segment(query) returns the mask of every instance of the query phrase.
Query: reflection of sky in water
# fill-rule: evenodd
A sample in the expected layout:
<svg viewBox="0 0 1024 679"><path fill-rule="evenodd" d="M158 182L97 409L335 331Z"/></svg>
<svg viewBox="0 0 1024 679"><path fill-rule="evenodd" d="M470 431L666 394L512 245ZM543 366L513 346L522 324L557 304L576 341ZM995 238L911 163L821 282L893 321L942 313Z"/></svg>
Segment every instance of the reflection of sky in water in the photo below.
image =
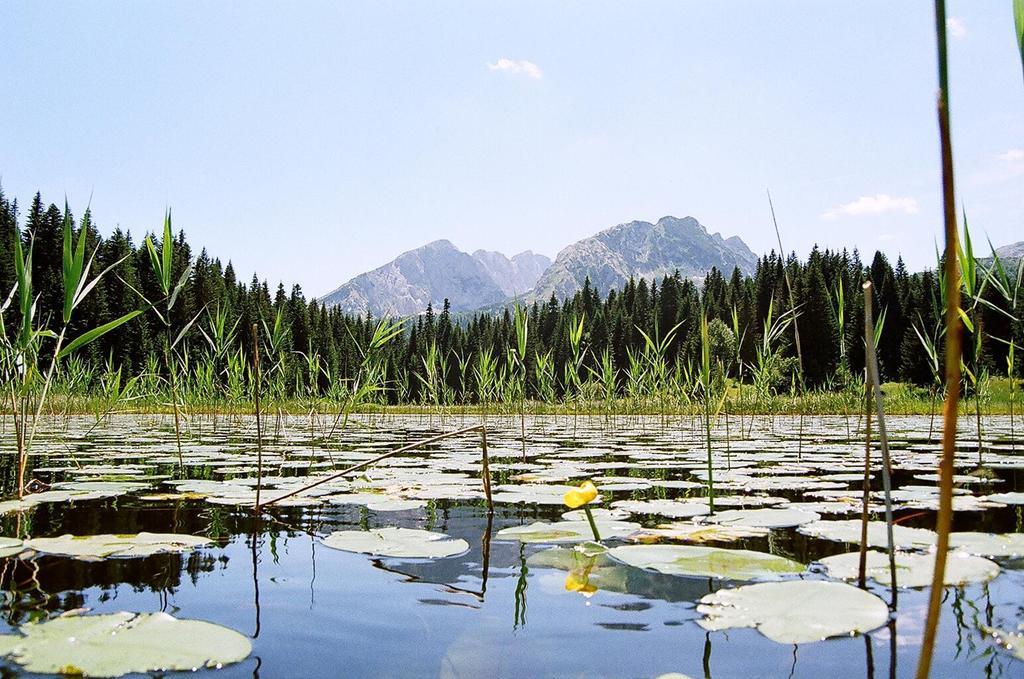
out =
<svg viewBox="0 0 1024 679"><path fill-rule="evenodd" d="M599 591L588 597L565 590L567 571L541 565L548 546L491 540L484 581L482 538L487 522L480 505L440 502L428 509L381 514L350 506L274 510L281 523L263 522L258 539L259 632L251 658L216 675L277 677L362 676L650 676L673 671L699 676L785 677L869 676L889 677L891 631L885 627L869 635L793 647L772 643L752 629L707 633L694 623L696 600L713 589L740 584L663 575L601 560L590 574ZM31 610L62 611L86 605L96 612L164 610L179 617L210 620L252 636L257 626L251 533L254 521L245 511L193 502L176 505L125 498L66 507L41 505L31 516L32 534L167 531L224 536L225 544L191 554L91 563L53 557L39 557L38 588L31 583L27 563L5 572L6 621L23 621ZM933 676L976 676L1015 677L1024 665L991 651L976 627L991 622L1010 630L1024 618L1024 561L1003 561L1004 572L992 583L947 590ZM539 456L552 464L629 458L630 449L662 462L674 450L699 460L700 449L689 441L688 422L661 433L655 421L647 421L643 444L638 446L625 425L604 432L600 423L581 424L586 454L558 456L572 424L550 422L530 427L545 444ZM466 554L439 560L379 559L327 549L306 533L390 525L432 529L465 539L471 546ZM907 677L915 668L926 599L924 590L902 590L896 628L897 674ZM784 529L733 546L780 554L805 563L849 548ZM1012 508L957 514L955 530L1021 531L1020 511ZM539 520L558 520L560 508L502 505L494 519L491 531ZM806 431L818 441L804 443L803 463L813 464L816 455L832 459L840 445L826 438L846 429L807 420ZM795 446L786 439L794 422L782 421L771 431L754 431L772 455L783 451L785 464L795 464ZM656 489L610 492L608 500L684 497L698 489ZM195 453L219 456L224 450L206 424ZM349 443L384 451L392 443L362 429ZM426 421L404 422L393 444L422 437ZM999 469L1001 493L1022 488L1019 470ZM494 450L518 452L514 432L494 431ZM921 484L912 476L928 466L908 463L896 476L896 485ZM894 445L896 455L928 454L921 441ZM137 451L152 445L167 454L167 438L132 440ZM665 478L690 478L686 472L658 469L646 472ZM233 454L249 454L236 431L229 446ZM896 419L890 427L897 437L915 422ZM308 451L298 426L290 431L303 455ZM907 524L927 527L933 520L927 512ZM3 518L6 536L17 530L15 517ZM736 444L731 453L739 469L744 454ZM472 446L452 443L461 460ZM85 442L78 446L85 457L95 450ZM797 491L771 492L802 500ZM655 517L638 517L646 526L658 522ZM884 587L872 590L887 599ZM400 429L390 419L385 429Z"/></svg>

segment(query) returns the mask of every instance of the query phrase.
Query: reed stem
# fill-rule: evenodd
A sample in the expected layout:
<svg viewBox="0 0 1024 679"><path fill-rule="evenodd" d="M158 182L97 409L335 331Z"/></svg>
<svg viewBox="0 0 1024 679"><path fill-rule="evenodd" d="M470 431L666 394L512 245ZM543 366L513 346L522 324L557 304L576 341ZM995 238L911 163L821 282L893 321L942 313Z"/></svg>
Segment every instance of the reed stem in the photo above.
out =
<svg viewBox="0 0 1024 679"><path fill-rule="evenodd" d="M937 99L937 110L940 135L945 241L944 261L946 294L945 319L946 323L945 374L946 397L943 409L943 449L939 470L939 507L936 523L937 541L935 563L920 657L916 675L917 679L925 679L929 676L940 613L952 517L952 479L954 468L957 420L961 377L962 331L960 317L960 275L958 263L958 230L955 206L955 193L949 109L945 1L935 0L935 26L937 41L939 88Z"/></svg>

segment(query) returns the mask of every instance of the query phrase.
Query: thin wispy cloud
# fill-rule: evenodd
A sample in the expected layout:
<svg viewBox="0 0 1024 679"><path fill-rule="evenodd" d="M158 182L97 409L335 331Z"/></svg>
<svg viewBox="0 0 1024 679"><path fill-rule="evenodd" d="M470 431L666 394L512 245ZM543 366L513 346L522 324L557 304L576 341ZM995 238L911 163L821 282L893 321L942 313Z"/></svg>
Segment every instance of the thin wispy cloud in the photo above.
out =
<svg viewBox="0 0 1024 679"><path fill-rule="evenodd" d="M1014 162L1020 162L1024 161L1024 148L1014 148L1002 153L997 156L999 160L1013 163Z"/></svg>
<svg viewBox="0 0 1024 679"><path fill-rule="evenodd" d="M490 70L504 72L513 75L524 75L533 79L540 79L544 76L541 70L534 62L527 60L518 60L502 57L495 62L486 64Z"/></svg>
<svg viewBox="0 0 1024 679"><path fill-rule="evenodd" d="M948 17L946 23L947 32L953 39L963 39L967 34L967 28L965 22L960 17Z"/></svg>
<svg viewBox="0 0 1024 679"><path fill-rule="evenodd" d="M823 219L832 220L843 217L873 216L895 212L901 212L908 215L918 214L918 203L913 197L896 197L881 193L871 196L862 196L855 200L827 210L820 215Z"/></svg>

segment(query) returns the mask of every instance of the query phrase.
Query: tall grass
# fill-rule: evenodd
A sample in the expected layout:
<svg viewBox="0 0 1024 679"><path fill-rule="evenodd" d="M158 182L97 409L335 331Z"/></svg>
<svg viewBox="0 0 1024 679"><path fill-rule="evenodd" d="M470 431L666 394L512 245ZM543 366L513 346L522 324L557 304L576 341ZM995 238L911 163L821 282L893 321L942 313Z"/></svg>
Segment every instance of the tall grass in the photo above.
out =
<svg viewBox="0 0 1024 679"><path fill-rule="evenodd" d="M15 224L13 238L16 282L0 309L0 373L5 383L14 422L18 460L17 475L18 497L22 498L26 489L25 472L37 426L60 363L77 351L141 314L141 310L132 311L118 318L89 330L66 342L68 333L75 311L105 275L118 266L117 262L90 279L95 252L86 259L86 240L89 227L89 213L87 209L76 240L73 231L70 211L66 203L62 224L62 263L63 305L58 332L51 330L36 316L36 298L33 292L32 269L34 241L30 235L28 249L23 249L20 229ZM15 332L9 337L2 315L16 299L20 322ZM45 349L49 351L49 363L45 375L40 371L39 361ZM74 370L67 375L72 382L77 379ZM54 345L46 346L51 339Z"/></svg>

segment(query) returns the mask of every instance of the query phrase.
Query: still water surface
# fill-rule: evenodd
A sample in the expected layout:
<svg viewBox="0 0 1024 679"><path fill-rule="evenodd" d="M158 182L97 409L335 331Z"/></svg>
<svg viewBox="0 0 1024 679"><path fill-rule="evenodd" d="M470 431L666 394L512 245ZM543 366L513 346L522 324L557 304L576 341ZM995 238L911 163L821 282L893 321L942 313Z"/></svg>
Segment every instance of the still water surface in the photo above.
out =
<svg viewBox="0 0 1024 679"><path fill-rule="evenodd" d="M696 601L711 591L747 583L665 575L622 565L595 581L607 583L590 597L566 590L566 572L539 565L533 556L552 547L497 539L498 530L540 520L557 522L564 506L503 501L489 520L483 498L431 499L421 508L388 512L326 502L312 506L271 508L261 521L249 509L195 499L155 501L141 496L173 489L154 476L179 476L172 424L165 418L119 416L94 428L91 417L55 422L47 432L34 477L46 482L117 477L118 465L149 483L150 489L101 500L39 505L27 512L3 515L3 535L33 537L106 533L175 532L210 537L215 543L190 554L90 562L55 556L5 559L2 566L3 616L7 628L85 606L93 613L158 611L218 623L252 637L253 654L243 663L200 673L212 677L652 677L672 671L696 677L913 677L925 615L926 590L901 589L894 621L870 634L794 646L774 643L752 628L707 632L697 624ZM696 480L704 457L697 421L542 417L528 421L527 460L523 461L518 421L491 418L489 438L495 487L532 482L575 483L597 476L633 477L640 487L602 492L602 507L616 500L701 496L704 489L645 486L645 480ZM863 444L848 440L845 418L811 418L743 421L732 419L727 448L724 427L715 434L715 467L720 473L781 480L777 488L752 492L726 484L719 494L777 496L792 501L820 501L812 489L791 489L785 482L795 476L822 480L821 489L837 489L823 476L860 470ZM1024 663L995 647L979 629L984 625L1013 630L1024 621L1024 559L997 559L1002 573L989 583L947 588L933 677L1024 677ZM460 418L390 417L361 421L328 439L331 420L271 419L267 424L267 474L280 479L322 472L440 432L477 422ZM217 480L252 477L256 450L251 418L194 418L185 438L186 477ZM450 488L430 475L439 471L475 479L479 472L479 440L467 434L366 470L363 483L385 485L392 496L414 489L417 474L442 497ZM319 540L333 531L386 526L429 529L467 540L469 552L435 560L378 558L326 548ZM1024 490L1024 443L1009 441L1007 421L994 418L987 428L982 462L999 482L967 485L963 493L978 496ZM895 487L935 484L915 477L933 472L937 446L927 441L927 418L892 418ZM855 548L786 529L724 545L786 556L809 566L802 578L825 579L816 559ZM1022 532L1020 504L956 513L954 531ZM896 515L902 525L931 528L935 512L899 504ZM980 466L967 429L957 473L968 473ZM668 520L656 515L635 514L629 519L650 527ZM858 495L861 482L843 481L839 487ZM872 583L871 590L888 602L889 589ZM10 437L4 436L4 460L11 460ZM18 674L17 666L6 663L4 677ZM851 419L848 427L854 439L861 423ZM824 519L856 518L847 514L821 514Z"/></svg>

